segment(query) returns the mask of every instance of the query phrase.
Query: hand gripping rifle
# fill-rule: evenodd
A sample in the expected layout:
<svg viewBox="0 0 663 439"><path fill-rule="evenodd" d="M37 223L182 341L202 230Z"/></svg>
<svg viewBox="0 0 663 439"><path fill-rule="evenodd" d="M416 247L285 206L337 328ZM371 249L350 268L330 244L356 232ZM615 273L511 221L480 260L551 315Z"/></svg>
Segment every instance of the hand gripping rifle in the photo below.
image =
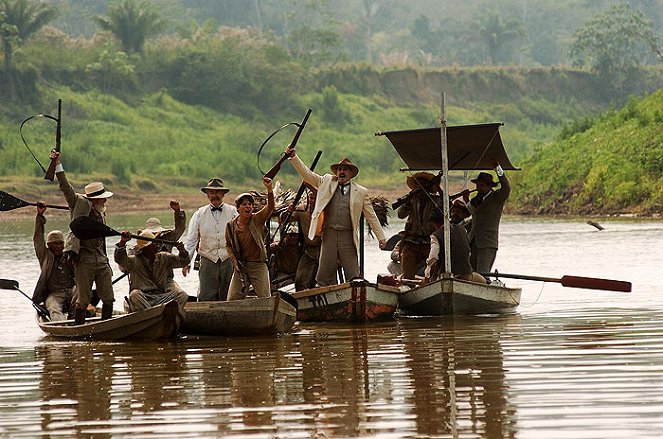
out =
<svg viewBox="0 0 663 439"><path fill-rule="evenodd" d="M290 145L293 149L295 147L301 134L304 129L312 110L309 108L305 116L300 124L293 123L299 127ZM282 163L289 158L285 153L281 157L264 176L273 179L279 171ZM282 129L292 124L286 124L278 130L273 133L265 140L261 146L258 154L260 154L260 151L271 138Z"/></svg>

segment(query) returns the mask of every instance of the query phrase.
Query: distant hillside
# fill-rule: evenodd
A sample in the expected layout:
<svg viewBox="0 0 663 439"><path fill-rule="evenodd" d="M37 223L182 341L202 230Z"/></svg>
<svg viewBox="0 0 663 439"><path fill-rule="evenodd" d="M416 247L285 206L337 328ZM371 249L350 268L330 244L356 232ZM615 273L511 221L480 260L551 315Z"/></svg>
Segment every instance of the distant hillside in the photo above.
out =
<svg viewBox="0 0 663 439"><path fill-rule="evenodd" d="M514 192L510 201L511 208L519 212L557 214L611 214L628 213L663 214L663 88L642 100L632 99L622 110L609 112L589 125L587 129L574 133L568 133L566 137L546 147L540 148L525 161L521 163L523 171L514 177Z"/></svg>

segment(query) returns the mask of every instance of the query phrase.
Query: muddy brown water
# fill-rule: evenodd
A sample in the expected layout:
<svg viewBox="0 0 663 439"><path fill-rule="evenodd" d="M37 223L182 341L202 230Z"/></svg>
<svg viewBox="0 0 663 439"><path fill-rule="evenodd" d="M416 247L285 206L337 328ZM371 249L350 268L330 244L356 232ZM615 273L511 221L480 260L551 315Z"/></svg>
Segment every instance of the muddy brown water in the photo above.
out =
<svg viewBox="0 0 663 439"><path fill-rule="evenodd" d="M557 277L567 274L632 281L633 293L623 293L565 288L558 284L506 279L507 285L523 287L522 303L515 315L448 318L395 319L368 325L298 323L292 333L278 336L200 338L191 337L160 343L61 342L46 338L36 324L30 303L16 292L0 290L0 437L277 437L294 438L325 437L598 438L655 438L663 432L663 274L663 220L600 220L605 230L599 231L579 219L505 217L496 266L501 272ZM31 245L32 218L0 218L0 278L17 279L23 291L30 295L39 270ZM389 255L367 240L366 271L369 280L385 270ZM119 229L141 226L146 215L112 216L112 227ZM177 282L195 294L197 279L176 273ZM65 218L54 217L46 229L66 226ZM128 286L124 280L117 284L118 305ZM158 213L164 224L170 224L169 213ZM118 239L108 238L109 250ZM396 224L388 232L399 231Z"/></svg>

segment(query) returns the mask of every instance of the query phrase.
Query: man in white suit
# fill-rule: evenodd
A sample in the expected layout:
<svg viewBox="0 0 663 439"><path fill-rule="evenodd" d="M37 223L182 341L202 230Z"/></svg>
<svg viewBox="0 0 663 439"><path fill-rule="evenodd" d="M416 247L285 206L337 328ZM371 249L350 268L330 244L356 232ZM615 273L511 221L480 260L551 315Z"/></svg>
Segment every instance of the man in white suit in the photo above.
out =
<svg viewBox="0 0 663 439"><path fill-rule="evenodd" d="M336 272L338 260L342 265L346 281L360 276L358 260L359 236L359 223L362 212L379 242L380 249L386 245L385 235L369 198L367 189L351 181L360 171L349 159L345 158L330 167L333 174L319 175L308 168L296 154L295 149L288 146L285 151L294 167L305 182L317 188L317 196L308 233L310 240L317 235L322 235L319 266L316 278L318 285L323 286L337 283Z"/></svg>

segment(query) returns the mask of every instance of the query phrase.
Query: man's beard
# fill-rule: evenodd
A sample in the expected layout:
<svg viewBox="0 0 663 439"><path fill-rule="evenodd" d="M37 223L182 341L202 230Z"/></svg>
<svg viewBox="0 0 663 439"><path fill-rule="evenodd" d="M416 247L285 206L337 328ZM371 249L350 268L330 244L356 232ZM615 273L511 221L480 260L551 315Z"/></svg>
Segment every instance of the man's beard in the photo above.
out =
<svg viewBox="0 0 663 439"><path fill-rule="evenodd" d="M101 214L105 214L106 210L106 205L105 203L103 204L96 204L93 206L95 210Z"/></svg>

